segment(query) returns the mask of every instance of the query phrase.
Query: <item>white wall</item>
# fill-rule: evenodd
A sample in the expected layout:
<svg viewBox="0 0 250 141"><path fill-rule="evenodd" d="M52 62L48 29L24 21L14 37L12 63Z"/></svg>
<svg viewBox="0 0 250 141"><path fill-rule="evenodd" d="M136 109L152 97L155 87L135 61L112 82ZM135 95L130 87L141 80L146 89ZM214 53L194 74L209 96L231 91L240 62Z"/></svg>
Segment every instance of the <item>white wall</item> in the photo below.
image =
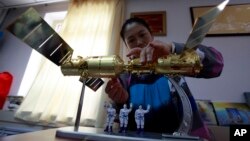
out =
<svg viewBox="0 0 250 141"><path fill-rule="evenodd" d="M224 58L224 68L222 73L220 77L212 79L200 79L188 78L188 83L191 90L195 98L200 99L208 99L214 101L244 102L245 102L243 92L250 91L250 62L248 58L250 57L250 36L232 36L230 37L207 37L203 40L202 44L214 47L221 52ZM175 41L176 42L185 42L191 30L191 18L189 8L193 6L197 6L216 5L223 0L211 0L207 1L195 0L127 0L127 7L126 18L129 18L131 12L156 11L161 11L166 10L167 14L167 36L159 37L155 38L167 42ZM230 4L249 3L249 0L231 0Z"/></svg>
<svg viewBox="0 0 250 141"><path fill-rule="evenodd" d="M248 58L250 55L250 36L233 36L231 37L208 37L204 39L203 43L209 46L213 46L223 54L225 66L222 74L220 77L212 79L188 79L188 83L196 99L208 99L216 101L244 102L243 92L250 91L250 63ZM189 8L193 6L208 5L215 5L221 2L221 0L211 0L207 1L195 0L126 0L126 4L127 10L126 15L127 19L130 15L130 12L155 11L167 10L167 36L159 37L155 38L168 42L174 41L179 42L185 42L191 29L191 18ZM7 32L6 31L4 40L0 41L0 72L8 71L14 75L14 79L10 94L10 95L14 95L17 93L31 52L30 48ZM40 6L36 8L42 16L47 12L62 11L67 9L68 3L64 3L60 4L54 4L46 6ZM15 9L8 15L8 19L5 24L6 25L22 13L25 9ZM231 0L230 4L237 3L249 3L249 0Z"/></svg>

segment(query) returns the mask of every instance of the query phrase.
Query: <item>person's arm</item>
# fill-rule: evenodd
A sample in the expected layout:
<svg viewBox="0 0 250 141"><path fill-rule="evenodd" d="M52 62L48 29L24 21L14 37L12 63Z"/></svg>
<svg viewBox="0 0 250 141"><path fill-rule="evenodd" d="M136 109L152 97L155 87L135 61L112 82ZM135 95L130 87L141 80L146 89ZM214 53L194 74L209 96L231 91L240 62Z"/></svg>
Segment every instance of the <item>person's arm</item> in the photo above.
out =
<svg viewBox="0 0 250 141"><path fill-rule="evenodd" d="M152 106L148 105L146 110L144 110L144 114L148 113L150 111L150 107Z"/></svg>
<svg viewBox="0 0 250 141"><path fill-rule="evenodd" d="M132 111L133 105L134 104L130 103L129 113Z"/></svg>
<svg viewBox="0 0 250 141"><path fill-rule="evenodd" d="M199 45L196 51L200 57L203 65L203 67L201 71L196 77L203 78L211 78L220 76L221 73L223 69L223 65L224 66L222 54L214 48L212 47L208 47L203 45ZM175 41L172 45L174 46L172 52L174 52L178 54L182 53L182 52L184 48L184 44L180 43L175 43Z"/></svg>

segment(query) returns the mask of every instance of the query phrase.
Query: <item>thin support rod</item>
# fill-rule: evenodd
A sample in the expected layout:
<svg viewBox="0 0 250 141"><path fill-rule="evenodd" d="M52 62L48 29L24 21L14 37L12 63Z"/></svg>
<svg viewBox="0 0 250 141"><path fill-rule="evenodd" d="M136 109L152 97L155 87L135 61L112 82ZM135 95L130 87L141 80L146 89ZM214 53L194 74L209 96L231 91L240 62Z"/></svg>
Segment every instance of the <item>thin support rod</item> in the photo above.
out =
<svg viewBox="0 0 250 141"><path fill-rule="evenodd" d="M78 107L76 118L75 122L74 131L78 131L80 123L81 114L82 110L84 97L85 87L86 78L81 78L81 81L83 84L80 96Z"/></svg>

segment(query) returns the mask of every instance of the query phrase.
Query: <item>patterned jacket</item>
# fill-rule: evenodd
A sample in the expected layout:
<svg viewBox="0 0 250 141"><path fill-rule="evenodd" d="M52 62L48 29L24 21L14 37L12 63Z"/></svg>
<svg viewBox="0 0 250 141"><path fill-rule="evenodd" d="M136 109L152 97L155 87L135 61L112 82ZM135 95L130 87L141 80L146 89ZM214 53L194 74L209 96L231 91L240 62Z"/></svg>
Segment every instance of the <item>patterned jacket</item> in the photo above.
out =
<svg viewBox="0 0 250 141"><path fill-rule="evenodd" d="M165 125L160 123L166 121L163 120L172 120L165 123L170 128L178 128L181 118L183 112L179 102L180 102L174 90L171 94L171 87L169 84L169 90L164 83L164 86L158 89L164 89L164 91L170 91L171 104L168 104L168 106L165 106L165 111L169 112L161 112L163 111L158 112L157 109L152 111L152 115L157 115L155 116L156 118L147 117L145 123L145 128L147 132L147 123L149 131L164 132L166 127L158 128L159 127L154 128L153 125L159 122L159 125ZM212 47L208 47L203 45L199 45L196 51L200 56L203 67L200 73L194 77L201 78L214 78L220 76L223 68L223 58L220 52ZM207 127L203 122L199 114L195 100L191 93L190 89L189 89L184 77L180 76L174 78L184 90L188 96L192 107L193 115L193 123L190 135L199 136L203 138L210 139L209 133ZM162 76L151 77L147 80L143 78L143 80L139 80L136 76L129 74L124 74L120 76L121 83L128 92L129 94L129 99L126 103L132 103L136 105L136 103L133 103L133 97L132 93L135 93L140 89L141 82L145 80L150 82L147 83L149 84L145 84L145 87L154 83L155 81L152 79L159 80ZM182 53L184 48L184 44L178 43L173 43L174 47L174 52L178 54ZM129 126L134 126L133 122L129 121ZM165 130L168 132L172 132L177 129L170 130ZM135 92L131 89L135 87L135 81L136 83ZM163 117L158 119L157 116L161 116ZM150 120L155 120L151 123L150 125ZM144 95L143 100L147 99ZM168 96L165 100L168 101ZM159 98L160 101L163 98ZM171 116L173 118L167 118ZM144 105L149 104L148 102ZM130 114L132 118L132 116L134 115ZM149 129L152 127L152 130ZM137 99L137 94L136 97Z"/></svg>

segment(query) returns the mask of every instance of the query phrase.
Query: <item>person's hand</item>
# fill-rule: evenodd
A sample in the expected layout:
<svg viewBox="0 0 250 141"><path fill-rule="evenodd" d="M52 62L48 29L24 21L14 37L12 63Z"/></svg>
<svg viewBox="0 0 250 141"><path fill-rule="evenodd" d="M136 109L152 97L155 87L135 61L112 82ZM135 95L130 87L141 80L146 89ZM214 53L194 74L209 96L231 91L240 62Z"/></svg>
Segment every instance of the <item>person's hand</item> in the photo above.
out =
<svg viewBox="0 0 250 141"><path fill-rule="evenodd" d="M124 103L126 102L128 98L128 94L126 90L124 89L120 83L117 78L111 78L113 79L109 80L105 89L105 91L112 100L117 103Z"/></svg>
<svg viewBox="0 0 250 141"><path fill-rule="evenodd" d="M130 50L128 54L127 55L130 59L139 58L140 58L140 62L143 64L147 63L151 63L156 62L158 58L165 56L166 56L171 53L172 49L172 44L170 43L166 43L159 41L155 40L151 42L149 42L149 43L146 47L142 48L137 47Z"/></svg>
<svg viewBox="0 0 250 141"><path fill-rule="evenodd" d="M151 106L149 105L147 105L147 110L150 110Z"/></svg>

